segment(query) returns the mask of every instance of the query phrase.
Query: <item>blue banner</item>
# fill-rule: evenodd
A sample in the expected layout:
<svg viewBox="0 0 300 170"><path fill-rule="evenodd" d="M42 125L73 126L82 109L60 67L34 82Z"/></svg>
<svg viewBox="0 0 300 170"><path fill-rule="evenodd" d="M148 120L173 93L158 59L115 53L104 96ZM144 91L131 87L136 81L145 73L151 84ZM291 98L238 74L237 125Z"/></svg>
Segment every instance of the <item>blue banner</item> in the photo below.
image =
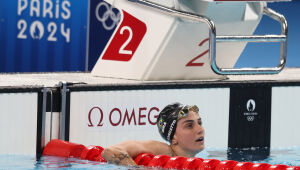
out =
<svg viewBox="0 0 300 170"><path fill-rule="evenodd" d="M87 31L88 13L88 0L0 0L0 72L17 72L62 71L83 71L87 69L86 58Z"/></svg>
<svg viewBox="0 0 300 170"><path fill-rule="evenodd" d="M120 21L121 17L121 15L118 9L114 8L109 4L102 0L91 0L90 3L90 13L89 34L89 39L88 60L88 70L92 70L97 61L113 33Z"/></svg>
<svg viewBox="0 0 300 170"><path fill-rule="evenodd" d="M39 72L62 71L91 71L120 21L120 12L102 0L0 0L0 72ZM290 2L269 3L269 7L283 14L287 18L289 25L289 40L288 59L287 66L292 67L300 67L298 41L300 35L298 30L300 21L298 21L300 2L295 0ZM252 49L250 45L250 48L246 48L235 67L242 67L255 65L258 63L264 66L268 66L278 62L278 51L274 50L258 49L255 45ZM263 34L276 33L280 32L280 26L272 24L264 18L254 34ZM271 31L274 29L278 31ZM271 58L264 57L271 56Z"/></svg>

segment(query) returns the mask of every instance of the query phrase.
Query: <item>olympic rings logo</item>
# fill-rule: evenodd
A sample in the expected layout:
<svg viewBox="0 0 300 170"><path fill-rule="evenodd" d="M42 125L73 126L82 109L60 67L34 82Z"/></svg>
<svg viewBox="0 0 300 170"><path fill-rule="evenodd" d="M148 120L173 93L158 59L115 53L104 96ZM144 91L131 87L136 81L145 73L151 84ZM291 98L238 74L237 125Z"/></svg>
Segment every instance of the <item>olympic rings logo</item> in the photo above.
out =
<svg viewBox="0 0 300 170"><path fill-rule="evenodd" d="M250 121L254 121L255 117L254 119L254 116L247 116L247 120Z"/></svg>
<svg viewBox="0 0 300 170"><path fill-rule="evenodd" d="M103 27L107 30L111 30L120 22L121 16L121 15L119 11L116 15L114 11L113 12L113 7L108 5L105 1L101 2L97 5L95 12L97 20L102 23ZM105 7L106 9L103 15L101 16L99 15L99 11L101 7ZM107 22L109 20L109 17L112 21L112 22L109 26Z"/></svg>

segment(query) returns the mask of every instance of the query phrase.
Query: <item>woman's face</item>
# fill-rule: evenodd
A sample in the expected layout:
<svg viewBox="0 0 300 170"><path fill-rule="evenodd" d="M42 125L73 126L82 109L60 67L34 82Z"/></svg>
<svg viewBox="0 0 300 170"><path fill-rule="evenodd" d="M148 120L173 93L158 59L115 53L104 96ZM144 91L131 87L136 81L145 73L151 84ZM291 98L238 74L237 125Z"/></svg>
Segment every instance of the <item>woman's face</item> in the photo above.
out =
<svg viewBox="0 0 300 170"><path fill-rule="evenodd" d="M202 122L200 117L199 114L191 110L190 110L187 117L182 118L178 121L176 131L173 139L177 139L175 140L177 141L179 146L183 149L194 154L198 153L204 149L204 133L205 135L204 129L202 126Z"/></svg>

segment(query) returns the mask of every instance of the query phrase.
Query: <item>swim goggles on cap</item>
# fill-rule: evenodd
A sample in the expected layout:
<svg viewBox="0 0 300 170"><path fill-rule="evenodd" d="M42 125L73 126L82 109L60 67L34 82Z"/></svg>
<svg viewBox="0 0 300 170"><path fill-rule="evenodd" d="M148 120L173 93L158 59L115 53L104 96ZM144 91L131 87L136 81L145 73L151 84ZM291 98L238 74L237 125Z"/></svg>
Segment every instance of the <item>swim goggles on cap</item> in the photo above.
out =
<svg viewBox="0 0 300 170"><path fill-rule="evenodd" d="M191 110L198 113L199 112L199 108L195 105L189 106L187 105L183 107L178 113L178 120L182 118L187 116L190 110Z"/></svg>

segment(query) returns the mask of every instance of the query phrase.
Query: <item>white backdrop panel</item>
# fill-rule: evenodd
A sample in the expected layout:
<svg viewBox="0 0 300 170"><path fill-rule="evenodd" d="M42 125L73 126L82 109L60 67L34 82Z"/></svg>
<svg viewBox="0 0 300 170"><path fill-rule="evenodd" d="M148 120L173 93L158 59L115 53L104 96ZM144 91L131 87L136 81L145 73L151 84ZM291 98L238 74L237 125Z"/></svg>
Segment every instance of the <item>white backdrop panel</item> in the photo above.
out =
<svg viewBox="0 0 300 170"><path fill-rule="evenodd" d="M299 128L300 116L300 112L299 108L300 104L300 87L272 87L272 99L271 132L271 147L274 148L297 146L299 146L300 142Z"/></svg>
<svg viewBox="0 0 300 170"><path fill-rule="evenodd" d="M156 121L155 116L168 104L175 102L191 105L195 104L199 106L201 116L203 120L203 125L206 131L205 142L207 147L227 147L228 140L229 102L229 88L209 88L205 89L176 89L148 90L98 91L76 92L71 92L70 99L70 141L87 145L99 145L104 147L121 142L125 140L156 140L163 141L158 132L155 123ZM126 109L128 118L126 117Z"/></svg>
<svg viewBox="0 0 300 170"><path fill-rule="evenodd" d="M37 93L9 93L5 94L0 92L0 144L0 154L17 154L36 155L36 146L37 124Z"/></svg>

